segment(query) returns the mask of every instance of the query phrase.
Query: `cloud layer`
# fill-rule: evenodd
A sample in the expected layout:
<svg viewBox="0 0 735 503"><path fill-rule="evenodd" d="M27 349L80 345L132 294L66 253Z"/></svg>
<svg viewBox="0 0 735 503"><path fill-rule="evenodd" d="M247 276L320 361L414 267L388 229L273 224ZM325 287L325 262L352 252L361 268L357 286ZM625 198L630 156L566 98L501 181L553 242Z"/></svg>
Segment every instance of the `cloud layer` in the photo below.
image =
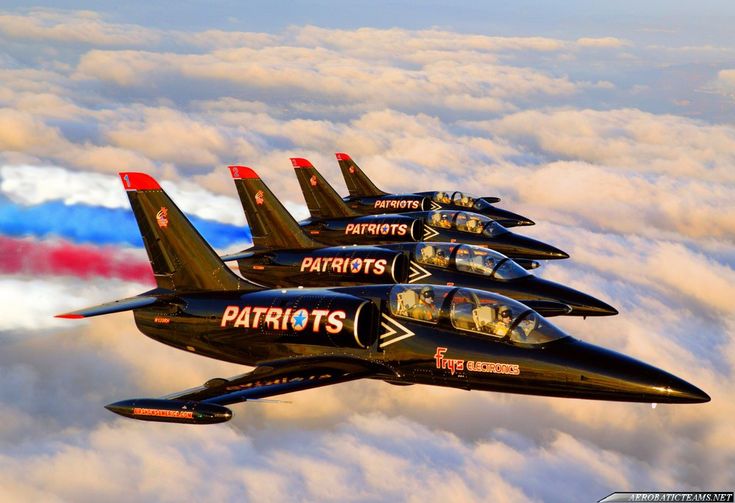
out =
<svg viewBox="0 0 735 503"><path fill-rule="evenodd" d="M0 247L4 250L0 273L0 370L3 423L0 427L0 498L7 501L37 499L56 501L179 500L190 496L228 500L404 500L591 501L617 490L702 490L735 486L732 389L735 364L735 241L735 129L714 109L732 102L732 66L715 63L734 48L674 47L661 42L645 46L609 32L564 38L459 33L445 29L330 29L299 24L276 33L170 30L109 19L94 12L38 10L0 13ZM248 238L227 164L251 165L299 217L305 210L288 157L309 157L342 194L345 190L332 152L347 151L383 190L408 191L445 188L503 197L502 206L533 218L539 225L521 231L570 251L571 260L545 265L538 274L604 298L622 312L614 318L558 321L569 333L657 365L696 384L711 395L712 403L695 406L658 406L565 400L359 382L282 397L292 403L249 403L236 406L233 422L213 427L143 424L114 417L101 406L127 397L158 396L243 372L243 368L179 352L140 335L129 312L75 323L52 315L136 294L150 287L142 272L147 261L116 171L151 172L215 247L241 246Z"/></svg>

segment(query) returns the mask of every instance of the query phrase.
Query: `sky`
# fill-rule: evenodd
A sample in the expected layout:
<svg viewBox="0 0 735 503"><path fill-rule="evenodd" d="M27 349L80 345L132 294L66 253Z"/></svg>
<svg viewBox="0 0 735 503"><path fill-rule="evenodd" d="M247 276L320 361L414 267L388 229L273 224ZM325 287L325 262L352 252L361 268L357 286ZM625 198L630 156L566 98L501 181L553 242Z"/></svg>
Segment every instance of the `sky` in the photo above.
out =
<svg viewBox="0 0 735 503"><path fill-rule="evenodd" d="M735 352L735 48L731 34L735 8L731 2L459 2L293 2L132 2L99 8L98 2L64 1L45 6L9 0L0 7L0 395L0 498L4 501L171 501L199 497L223 501L596 501L617 490L732 490L735 485L735 436L732 425ZM247 248L250 237L227 165L252 166L298 218L307 215L288 157L307 157L343 195L346 191L333 153L346 152L386 191L449 189L502 197L500 206L532 218L538 225L518 231L568 251L572 259L545 264L534 273L592 294L618 308L619 316L585 320L555 318L555 322L575 337L622 352L669 371L708 392L713 401L699 405L625 404L358 382L284 396L289 403L248 403L235 406L232 422L208 427L135 422L109 413L102 406L129 397L164 395L243 372L244 368L173 350L139 334L129 312L82 321L58 320L52 315L143 292L154 283L117 171L141 171L154 175L210 243L222 254Z"/></svg>

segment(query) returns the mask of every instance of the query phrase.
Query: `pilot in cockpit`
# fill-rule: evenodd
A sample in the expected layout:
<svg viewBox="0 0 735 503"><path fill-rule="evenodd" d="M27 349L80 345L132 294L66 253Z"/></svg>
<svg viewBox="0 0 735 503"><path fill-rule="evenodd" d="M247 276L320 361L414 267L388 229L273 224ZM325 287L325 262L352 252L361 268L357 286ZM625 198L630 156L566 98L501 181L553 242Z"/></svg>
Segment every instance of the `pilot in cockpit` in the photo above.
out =
<svg viewBox="0 0 735 503"><path fill-rule="evenodd" d="M448 215L444 213L434 213L431 220L431 224L437 227L444 228L451 228L451 222L448 218Z"/></svg>
<svg viewBox="0 0 735 503"><path fill-rule="evenodd" d="M436 251L436 257L435 255L434 261L435 265L439 266L440 267L447 267L449 263L449 259L446 254L445 250L444 250L440 248Z"/></svg>
<svg viewBox="0 0 735 503"><path fill-rule="evenodd" d="M484 267L484 271L487 275L491 274L494 269L495 265L495 261L493 257L490 255L486 255L483 260Z"/></svg>
<svg viewBox="0 0 735 503"><path fill-rule="evenodd" d="M498 308L498 315L491 327L491 331L496 335L501 336L505 336L508 332L512 321L511 310L506 306L502 306Z"/></svg>
<svg viewBox="0 0 735 503"><path fill-rule="evenodd" d="M468 232L475 233L480 233L482 229L481 226L480 220L476 218L469 218L466 225L467 229Z"/></svg>
<svg viewBox="0 0 735 503"><path fill-rule="evenodd" d="M408 315L411 317L419 320L430 321L436 321L438 317L438 311L436 306L434 303L434 290L429 286L423 286L420 291L418 302L410 308Z"/></svg>

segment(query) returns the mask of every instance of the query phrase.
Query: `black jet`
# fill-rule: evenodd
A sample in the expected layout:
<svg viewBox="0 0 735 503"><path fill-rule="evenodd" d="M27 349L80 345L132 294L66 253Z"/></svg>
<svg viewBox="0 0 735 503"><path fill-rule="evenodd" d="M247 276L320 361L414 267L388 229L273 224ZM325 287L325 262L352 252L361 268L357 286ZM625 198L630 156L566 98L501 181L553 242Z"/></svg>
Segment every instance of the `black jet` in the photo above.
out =
<svg viewBox="0 0 735 503"><path fill-rule="evenodd" d="M461 211L469 211L487 216L506 227L534 225L533 221L521 215L493 206L492 203L499 202L499 198L490 196L474 197L459 191L432 191L403 194L390 194L379 189L374 184L347 153L337 153L336 156L350 195L342 199L351 208L361 214L398 213L415 210L437 210L441 209Z"/></svg>
<svg viewBox="0 0 735 503"><path fill-rule="evenodd" d="M233 176L251 232L254 247L222 258L226 261L237 261L241 274L251 280L268 287L293 287L344 286L381 283L424 283L470 287L499 293L523 302L545 316L568 314L578 316L600 316L617 314L617 310L600 300L568 287L533 276L512 259L490 249L471 245L436 242L411 242L369 246L361 245L326 247L309 236L252 169L242 166L230 166L230 171ZM539 266L536 261L521 261L527 267Z"/></svg>
<svg viewBox="0 0 735 503"><path fill-rule="evenodd" d="M496 294L458 287L402 284L312 289L263 290L232 273L153 179L141 173L120 173L156 277L157 287L140 295L58 316L75 319L132 310L138 329L150 338L184 351L256 368L233 378L212 378L201 386L158 398L134 398L107 405L108 409L123 416L143 420L193 424L220 423L232 418L231 404L365 378L380 380L397 385L425 384L457 388L565 397L637 402L694 403L709 401L709 395L678 377L631 358L572 338L527 306Z"/></svg>
<svg viewBox="0 0 735 503"><path fill-rule="evenodd" d="M562 259L570 257L567 253L543 242L513 233L489 217L466 211L441 210L431 211L414 211L400 214L360 215L348 206L308 160L300 158L291 158L292 162L311 216L301 224L314 238L327 244L371 244L412 241L456 242L489 247L510 257L534 260L543 259Z"/></svg>

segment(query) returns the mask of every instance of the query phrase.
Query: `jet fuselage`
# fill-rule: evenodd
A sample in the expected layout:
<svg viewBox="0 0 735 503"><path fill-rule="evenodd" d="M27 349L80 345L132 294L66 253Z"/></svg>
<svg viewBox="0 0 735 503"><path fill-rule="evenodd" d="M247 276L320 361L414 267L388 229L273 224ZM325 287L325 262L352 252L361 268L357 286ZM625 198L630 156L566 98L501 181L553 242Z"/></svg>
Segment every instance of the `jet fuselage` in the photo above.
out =
<svg viewBox="0 0 735 503"><path fill-rule="evenodd" d="M330 289L263 291L246 293L228 292L171 296L169 303L135 310L135 320L140 330L153 339L186 351L245 365L297 356L349 356L376 363L386 370L372 377L396 384L426 384L458 388L552 396L641 402L690 403L710 400L705 393L675 376L623 355L573 339L525 307L502 297L492 296L489 300L520 313L504 338L482 332L478 320L488 294L465 289L416 285L380 285ZM420 318L404 310L409 299L428 288L436 292L437 304L433 316ZM515 332L537 338L525 340ZM530 319L536 324L532 327L525 325ZM281 382L259 384L276 386Z"/></svg>
<svg viewBox="0 0 735 503"><path fill-rule="evenodd" d="M489 217L505 227L510 227L534 225L533 221L526 217L494 206L489 203L498 202L499 198L489 197L479 198L470 205L455 204L451 199L447 202L440 202L434 197L437 192L418 192L420 193L392 194L373 196L346 196L341 199L353 210L363 215L391 213L404 213L414 211L446 210L463 211L469 211Z"/></svg>
<svg viewBox="0 0 735 503"><path fill-rule="evenodd" d="M345 246L303 250L254 250L236 254L239 270L243 276L267 287L288 287L353 286L361 284L420 283L468 287L498 293L520 301L545 301L553 304L545 310L532 306L543 315L566 314L577 316L600 316L618 314L615 309L602 301L569 287L533 276L512 261L482 248L446 243L399 243L376 246Z"/></svg>
<svg viewBox="0 0 735 503"><path fill-rule="evenodd" d="M463 230L456 222L457 217L469 215L469 222L473 221L472 213L460 212L446 212L448 218L443 220L439 219L435 226L432 219L437 212L413 212L402 214L370 215L329 219L306 219L299 224L310 237L328 245L380 244L410 241L449 242L470 244L488 247L513 258L534 259L561 259L570 257L565 252L540 241L510 232L494 222L486 221L480 223L484 228L478 228L479 232ZM454 215L455 221L448 220Z"/></svg>

